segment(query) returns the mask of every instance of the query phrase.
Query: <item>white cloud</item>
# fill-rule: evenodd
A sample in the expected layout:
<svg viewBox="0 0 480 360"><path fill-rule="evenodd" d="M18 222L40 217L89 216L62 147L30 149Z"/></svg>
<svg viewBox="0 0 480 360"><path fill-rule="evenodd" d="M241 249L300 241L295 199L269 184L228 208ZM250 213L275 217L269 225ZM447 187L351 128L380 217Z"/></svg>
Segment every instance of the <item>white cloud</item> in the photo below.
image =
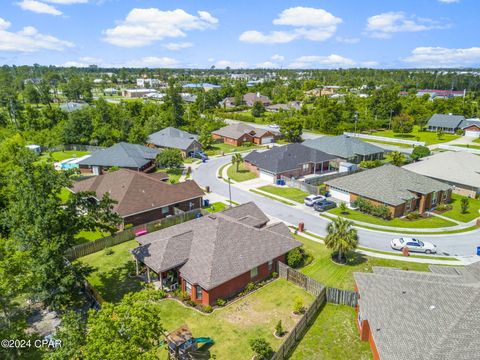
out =
<svg viewBox="0 0 480 360"><path fill-rule="evenodd" d="M156 41L166 38L186 37L186 31L197 30L203 30L214 27L218 22L218 20L205 11L199 11L198 16L190 14L181 9L177 9L172 11L165 11L155 8L143 9L135 8L130 11L125 19L113 28L104 31L104 40L109 43L117 46L126 47L138 47L152 44Z"/></svg>
<svg viewBox="0 0 480 360"><path fill-rule="evenodd" d="M430 67L434 68L441 67L452 67L475 66L480 65L480 47L462 48L425 47L417 47L412 51L410 56L402 60L403 61L419 67Z"/></svg>
<svg viewBox="0 0 480 360"><path fill-rule="evenodd" d="M193 45L192 43L188 42L182 42L180 43L169 43L162 45L164 47L170 50L175 51L183 49L192 47Z"/></svg>
<svg viewBox="0 0 480 360"><path fill-rule="evenodd" d="M437 29L444 29L451 26L448 24L442 24L429 18L421 18L414 16L408 16L403 12L388 12L372 16L367 19L366 33L372 37L382 39L389 39L394 33L405 32L416 32Z"/></svg>
<svg viewBox="0 0 480 360"><path fill-rule="evenodd" d="M266 61L264 62L255 64L256 68L262 68L266 69L277 68L279 67L279 64L271 61Z"/></svg>
<svg viewBox="0 0 480 360"><path fill-rule="evenodd" d="M24 10L31 11L37 13L48 14L56 16L62 15L62 12L50 5L34 0L24 0L19 3L16 3Z"/></svg>
<svg viewBox="0 0 480 360"><path fill-rule="evenodd" d="M84 56L86 57L82 57L77 60L66 61L66 62L58 66L65 67L79 67L79 68L83 67L87 67L91 65L104 65L103 59Z"/></svg>
<svg viewBox="0 0 480 360"><path fill-rule="evenodd" d="M370 68L372 68L377 67L379 64L379 62L375 61L364 61L359 64L363 67Z"/></svg>
<svg viewBox="0 0 480 360"><path fill-rule="evenodd" d="M121 66L128 67L145 68L143 67L152 68L169 68L180 67L181 63L176 59L168 57L160 57L150 56L148 57L144 57L139 59L127 61Z"/></svg>
<svg viewBox="0 0 480 360"><path fill-rule="evenodd" d="M337 36L335 39L337 42L349 44L354 44L359 42L360 40L359 38L349 37L345 37Z"/></svg>
<svg viewBox="0 0 480 360"><path fill-rule="evenodd" d="M323 41L329 38L335 33L337 26L343 20L324 10L319 8L301 7L294 7L283 10L276 19L272 20L274 25L292 26L292 29L279 31L276 30L265 33L255 30L249 30L242 33L239 38L240 41L252 43L286 43L298 39L305 39L313 41Z"/></svg>
<svg viewBox="0 0 480 360"><path fill-rule="evenodd" d="M276 54L272 56L271 59L273 61L283 61L285 59L284 56L277 54Z"/></svg>
<svg viewBox="0 0 480 360"><path fill-rule="evenodd" d="M214 64L216 68L225 68L227 67L236 69L239 68L247 68L249 64L244 61L235 61L223 60L219 60Z"/></svg>
<svg viewBox="0 0 480 360"><path fill-rule="evenodd" d="M53 36L39 33L37 29L31 26L28 26L17 32L8 31L12 23L0 18L0 51L22 52L29 53L41 50L50 50L61 51L66 48L75 47L72 42L61 40Z"/></svg>
<svg viewBox="0 0 480 360"><path fill-rule="evenodd" d="M439 2L449 4L453 3L457 3L460 1L458 0L438 0Z"/></svg>
<svg viewBox="0 0 480 360"><path fill-rule="evenodd" d="M88 0L42 0L45 2L50 3L63 5L80 4L88 3Z"/></svg>
<svg viewBox="0 0 480 360"><path fill-rule="evenodd" d="M294 60L288 67L293 68L329 68L352 67L357 63L353 60L336 54L332 54L327 56L302 56Z"/></svg>

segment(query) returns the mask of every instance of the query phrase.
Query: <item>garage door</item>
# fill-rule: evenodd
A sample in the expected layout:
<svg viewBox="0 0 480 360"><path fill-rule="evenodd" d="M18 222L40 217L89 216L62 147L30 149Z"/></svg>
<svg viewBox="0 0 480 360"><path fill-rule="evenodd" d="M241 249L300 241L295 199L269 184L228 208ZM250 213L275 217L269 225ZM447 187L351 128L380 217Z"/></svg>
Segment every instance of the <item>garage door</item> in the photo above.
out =
<svg viewBox="0 0 480 360"><path fill-rule="evenodd" d="M264 137L266 138L262 138L261 142L262 144L266 144L273 143L274 139L273 137Z"/></svg>
<svg viewBox="0 0 480 360"><path fill-rule="evenodd" d="M480 137L480 131L476 131L468 130L465 132L465 136L467 137L471 137L478 138Z"/></svg>
<svg viewBox="0 0 480 360"><path fill-rule="evenodd" d="M272 183L274 183L274 175L261 171L260 171L259 175L260 179L262 179L268 181Z"/></svg>
<svg viewBox="0 0 480 360"><path fill-rule="evenodd" d="M350 201L350 194L347 192L337 189L330 189L330 191L329 191L332 198L349 203Z"/></svg>

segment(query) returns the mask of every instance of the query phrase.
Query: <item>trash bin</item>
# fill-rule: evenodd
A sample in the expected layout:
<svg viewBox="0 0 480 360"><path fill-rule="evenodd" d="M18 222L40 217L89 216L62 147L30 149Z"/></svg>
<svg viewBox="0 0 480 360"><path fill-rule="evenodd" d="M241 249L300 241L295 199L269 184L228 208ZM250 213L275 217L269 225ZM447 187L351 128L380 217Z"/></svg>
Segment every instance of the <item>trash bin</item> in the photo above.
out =
<svg viewBox="0 0 480 360"><path fill-rule="evenodd" d="M206 207L210 206L209 199L204 199L204 207Z"/></svg>
<svg viewBox="0 0 480 360"><path fill-rule="evenodd" d="M476 252L477 256L480 256L480 246L477 246L476 250L478 250Z"/></svg>
<svg viewBox="0 0 480 360"><path fill-rule="evenodd" d="M205 186L205 190L208 194L210 191L210 186Z"/></svg>
<svg viewBox="0 0 480 360"><path fill-rule="evenodd" d="M301 232L305 231L304 230L304 223L302 222L300 223L299 223L298 227L298 231Z"/></svg>

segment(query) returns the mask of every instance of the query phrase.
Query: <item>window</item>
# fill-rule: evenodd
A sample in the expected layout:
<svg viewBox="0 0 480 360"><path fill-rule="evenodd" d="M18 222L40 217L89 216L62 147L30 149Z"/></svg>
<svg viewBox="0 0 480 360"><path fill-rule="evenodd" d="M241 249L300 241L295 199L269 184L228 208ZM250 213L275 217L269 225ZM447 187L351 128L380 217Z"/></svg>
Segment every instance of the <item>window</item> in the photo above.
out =
<svg viewBox="0 0 480 360"><path fill-rule="evenodd" d="M309 164L303 164L302 169L304 170L302 171L307 171L309 168Z"/></svg>
<svg viewBox="0 0 480 360"><path fill-rule="evenodd" d="M272 260L268 262L268 271L271 272L273 268L273 260Z"/></svg>
<svg viewBox="0 0 480 360"><path fill-rule="evenodd" d="M196 288L196 298L197 300L201 300L202 298L202 290L201 286L197 285Z"/></svg>
<svg viewBox="0 0 480 360"><path fill-rule="evenodd" d="M189 294L191 294L192 287L190 283L187 281L186 284L186 292Z"/></svg>
<svg viewBox="0 0 480 360"><path fill-rule="evenodd" d="M437 202L437 192L433 192L432 195L431 205L435 205Z"/></svg>
<svg viewBox="0 0 480 360"><path fill-rule="evenodd" d="M169 208L168 206L166 207L162 207L162 215L165 215L169 213Z"/></svg>
<svg viewBox="0 0 480 360"><path fill-rule="evenodd" d="M255 278L258 274L258 267L254 267L256 268L251 269L250 274L251 278Z"/></svg>

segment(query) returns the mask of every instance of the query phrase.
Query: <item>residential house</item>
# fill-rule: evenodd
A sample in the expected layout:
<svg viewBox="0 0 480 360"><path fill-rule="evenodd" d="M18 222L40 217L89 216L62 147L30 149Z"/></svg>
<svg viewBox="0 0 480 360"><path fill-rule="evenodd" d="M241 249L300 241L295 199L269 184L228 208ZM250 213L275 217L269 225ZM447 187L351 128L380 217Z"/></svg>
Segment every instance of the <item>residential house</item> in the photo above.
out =
<svg viewBox="0 0 480 360"><path fill-rule="evenodd" d="M430 266L431 272L406 271L392 268L373 267L373 273L353 273L359 297L356 322L361 340L369 342L374 360L437 360L478 359L480 346L480 312L478 306L480 299L480 262L463 267Z"/></svg>
<svg viewBox="0 0 480 360"><path fill-rule="evenodd" d="M340 86L323 86L325 87L310 89L312 90L305 91L305 95L314 97L327 96L331 96L337 94L338 90L342 89L341 88Z"/></svg>
<svg viewBox="0 0 480 360"><path fill-rule="evenodd" d="M465 137L480 138L480 119L476 118L471 118L473 119L466 119L462 124L462 129L464 132Z"/></svg>
<svg viewBox="0 0 480 360"><path fill-rule="evenodd" d="M208 83L189 83L184 85L181 87L188 89L202 89L205 91L209 91L213 89L219 89L222 87L219 85Z"/></svg>
<svg viewBox="0 0 480 360"><path fill-rule="evenodd" d="M440 130L446 133L454 133L458 130L462 129L463 122L465 121L465 117L460 115L454 115L450 114L446 115L442 114L434 114L429 120L427 124L427 130L436 132Z"/></svg>
<svg viewBox="0 0 480 360"><path fill-rule="evenodd" d="M222 212L208 215L151 233L137 238L140 246L132 250L138 268L147 267L147 281L157 281L162 287L179 288L190 296L191 300L202 305L214 305L217 299L229 299L243 290L248 284L262 281L270 277L272 272L278 272L278 261L285 262L286 254L293 249L303 245L293 238L287 226L283 223L268 224L269 219L252 201L226 210Z"/></svg>
<svg viewBox="0 0 480 360"><path fill-rule="evenodd" d="M451 186L442 182L393 165L389 164L331 180L325 182L327 189L333 198L350 203L361 197L368 201L374 205L383 205L387 206L392 217L399 217L407 214L413 211L417 211L421 214L432 209L440 202L447 203L451 200Z"/></svg>
<svg viewBox="0 0 480 360"><path fill-rule="evenodd" d="M74 184L71 190L76 193L86 191L95 193L94 198L101 199L106 193L117 203L113 205L113 211L122 217L124 225L130 224L135 225L143 224L183 212L201 208L204 193L196 183L190 180L174 184L168 183L168 175L164 173L157 173L147 174L125 169L121 169L113 172L79 181Z"/></svg>
<svg viewBox="0 0 480 360"><path fill-rule="evenodd" d="M199 151L202 149L202 145L198 141L198 136L172 127L168 127L159 131L149 135L147 142L157 147L162 148L170 148L179 149L184 157L192 156L195 151Z"/></svg>
<svg viewBox="0 0 480 360"><path fill-rule="evenodd" d="M243 96L243 100L246 105L250 107L252 107L256 102L260 102L261 103L265 106L267 106L271 105L272 101L266 96L260 94L259 92L255 93L251 92L253 93L248 93Z"/></svg>
<svg viewBox="0 0 480 360"><path fill-rule="evenodd" d="M467 196L474 198L480 194L480 156L471 153L460 151L446 151L422 158L418 161L404 166L403 168L408 170L446 183L452 186L452 192L463 196Z"/></svg>
<svg viewBox="0 0 480 360"><path fill-rule="evenodd" d="M314 174L319 174L331 171L330 162L337 160L337 157L318 150L313 149L298 143L294 143L283 146L275 147L266 151L260 151L256 150L246 155L244 159L246 168L255 173L261 178L274 183L283 176L286 177L299 177Z"/></svg>
<svg viewBox="0 0 480 360"><path fill-rule="evenodd" d="M290 111L291 110L300 110L302 105L303 104L299 101L289 101L291 102L285 104L283 103L270 105L266 107L266 110L270 112Z"/></svg>
<svg viewBox="0 0 480 360"><path fill-rule="evenodd" d="M430 99L430 100L439 99L447 99L457 97L465 97L466 91L467 90L458 90L460 91L452 90L439 90L429 89L426 89L422 90L418 90L416 94L417 97L421 97L425 95L429 95Z"/></svg>
<svg viewBox="0 0 480 360"><path fill-rule="evenodd" d="M313 139L309 139L303 142L303 145L334 155L339 158L350 163L358 164L362 161L382 159L386 150L376 145L368 143L357 138L344 135L340 135L338 136L325 136Z"/></svg>
<svg viewBox="0 0 480 360"><path fill-rule="evenodd" d="M140 89L126 89L122 90L122 96L128 98L143 98L150 94L155 93L158 91L154 89L142 88L138 88Z"/></svg>
<svg viewBox="0 0 480 360"><path fill-rule="evenodd" d="M66 112L71 112L82 109L89 106L87 103L81 102L69 102L59 105L60 109Z"/></svg>
<svg viewBox="0 0 480 360"><path fill-rule="evenodd" d="M266 144L273 143L279 135L279 133L272 130L268 130L254 127L245 123L234 123L226 126L212 132L212 136L214 140L223 142L230 145L236 146L240 146L245 143L262 144Z"/></svg>
<svg viewBox="0 0 480 360"><path fill-rule="evenodd" d="M107 171L113 167L124 168L138 171L147 172L151 171L155 168L156 160L159 150L136 144L121 142L105 149L98 150L91 154L88 158L84 159L78 163L81 173L91 173L95 175L100 175Z"/></svg>
<svg viewBox="0 0 480 360"><path fill-rule="evenodd" d="M226 98L221 101L220 100L220 105L226 108L232 108L237 106L237 102L235 97L226 97Z"/></svg>

